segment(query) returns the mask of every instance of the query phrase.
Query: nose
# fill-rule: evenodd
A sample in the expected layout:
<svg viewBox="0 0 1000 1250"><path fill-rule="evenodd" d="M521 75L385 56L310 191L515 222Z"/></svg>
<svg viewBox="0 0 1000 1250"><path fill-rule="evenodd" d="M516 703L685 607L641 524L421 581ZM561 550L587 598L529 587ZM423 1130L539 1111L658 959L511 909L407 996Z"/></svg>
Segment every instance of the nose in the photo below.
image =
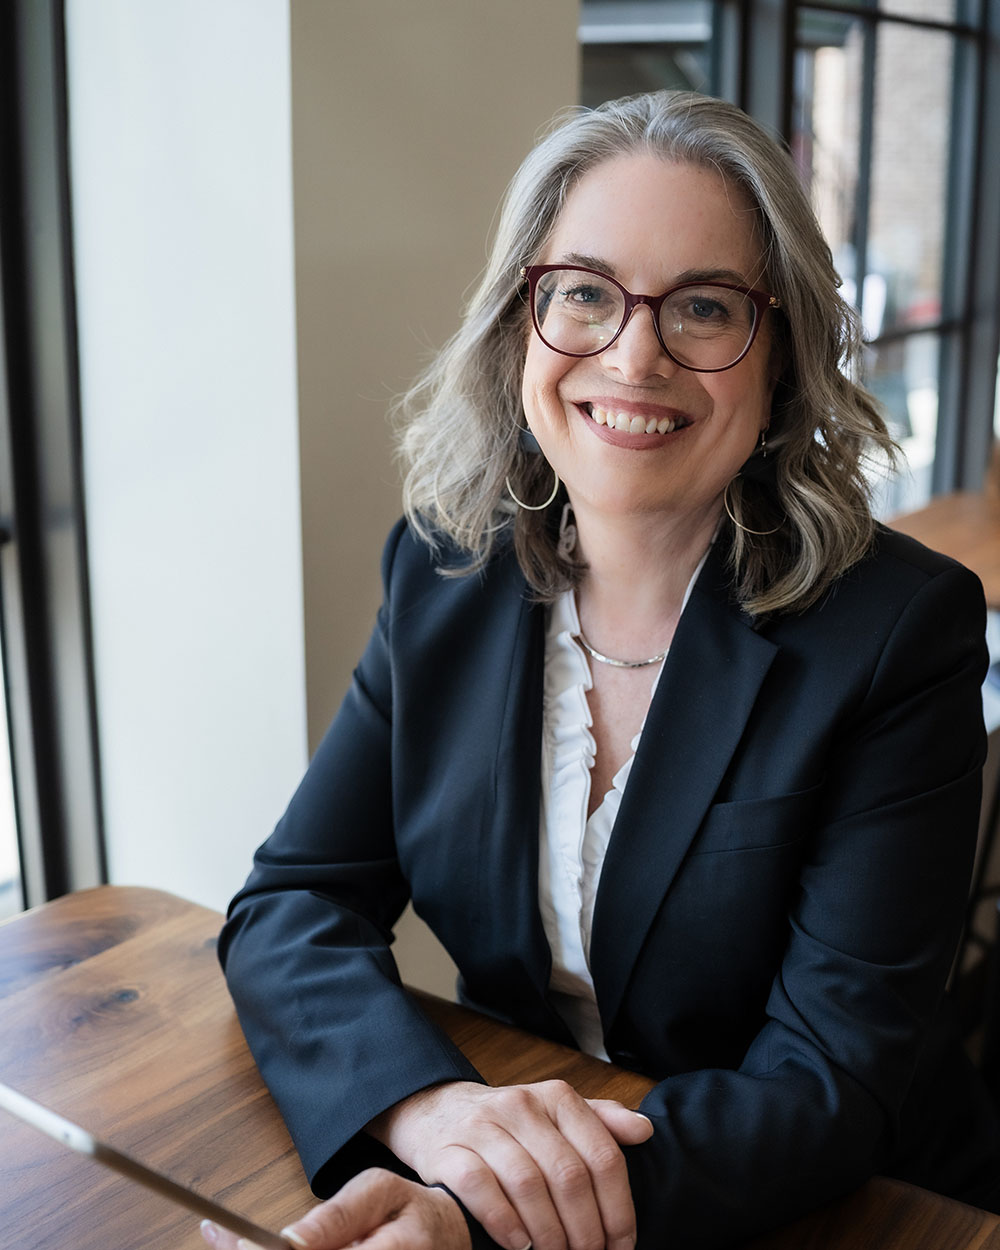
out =
<svg viewBox="0 0 1000 1250"><path fill-rule="evenodd" d="M632 311L624 328L615 342L597 357L605 367L617 373L625 381L635 384L651 377L670 377L680 368L665 352L658 338L654 324L652 311L648 305L637 305Z"/></svg>

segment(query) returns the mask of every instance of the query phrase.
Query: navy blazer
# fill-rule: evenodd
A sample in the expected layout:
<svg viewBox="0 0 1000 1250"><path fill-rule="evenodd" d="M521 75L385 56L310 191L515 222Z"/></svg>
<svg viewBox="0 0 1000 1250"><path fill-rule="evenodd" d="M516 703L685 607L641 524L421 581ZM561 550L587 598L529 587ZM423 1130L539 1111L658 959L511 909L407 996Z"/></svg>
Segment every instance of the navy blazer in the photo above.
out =
<svg viewBox="0 0 1000 1250"><path fill-rule="evenodd" d="M968 570L900 535L880 529L875 549L808 612L753 621L732 601L723 540L711 551L682 615L650 709L603 867L592 930L592 972L609 1056L660 1081L641 1105L656 1127L651 1141L627 1150L641 1246L730 1244L796 1215L882 1171L986 1205L998 1176L993 1114L943 1019L943 991L961 924L975 844L985 743L980 688L986 665L982 587ZM360 1129L381 1110L430 1083L479 1077L449 1039L428 1022L402 988L389 950L393 926L409 896L459 966L464 1001L536 1033L573 1043L547 995L551 959L537 906L544 609L531 601L511 550L505 548L481 575L442 578L432 555L400 522L388 540L383 561L385 595L373 635L340 711L230 913L219 948L246 1035L318 1193L382 1152Z"/></svg>

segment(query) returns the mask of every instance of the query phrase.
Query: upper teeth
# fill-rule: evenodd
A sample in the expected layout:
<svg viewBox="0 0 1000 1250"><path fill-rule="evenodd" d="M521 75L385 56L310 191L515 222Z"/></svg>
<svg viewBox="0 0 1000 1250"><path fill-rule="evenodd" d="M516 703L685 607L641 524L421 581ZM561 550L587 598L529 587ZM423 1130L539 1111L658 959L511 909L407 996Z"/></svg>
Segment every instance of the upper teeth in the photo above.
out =
<svg viewBox="0 0 1000 1250"><path fill-rule="evenodd" d="M666 417L658 419L654 417L647 418L622 412L615 413L592 405L590 415L596 423L634 434L646 433L650 434L654 433L665 434L673 431L678 425L677 421Z"/></svg>

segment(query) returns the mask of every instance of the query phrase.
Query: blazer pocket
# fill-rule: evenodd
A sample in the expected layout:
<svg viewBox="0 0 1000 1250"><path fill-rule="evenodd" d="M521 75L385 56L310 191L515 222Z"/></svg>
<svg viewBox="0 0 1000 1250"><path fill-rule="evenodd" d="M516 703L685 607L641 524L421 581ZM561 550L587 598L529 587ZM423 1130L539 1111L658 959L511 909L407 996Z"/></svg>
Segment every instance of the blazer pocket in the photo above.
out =
<svg viewBox="0 0 1000 1250"><path fill-rule="evenodd" d="M815 828L822 784L804 790L758 799L727 802L713 805L708 811L691 848L691 855L698 855L747 850L764 850L798 842Z"/></svg>

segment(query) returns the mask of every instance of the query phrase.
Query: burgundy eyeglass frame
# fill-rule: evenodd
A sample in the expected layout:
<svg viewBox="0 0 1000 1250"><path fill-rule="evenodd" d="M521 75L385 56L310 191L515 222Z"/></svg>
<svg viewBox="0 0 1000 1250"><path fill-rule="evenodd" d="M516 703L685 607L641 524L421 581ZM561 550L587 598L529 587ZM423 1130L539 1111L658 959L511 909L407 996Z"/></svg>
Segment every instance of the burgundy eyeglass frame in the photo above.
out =
<svg viewBox="0 0 1000 1250"><path fill-rule="evenodd" d="M559 354L575 358L584 358L600 354L612 345L625 329L635 308L640 305L647 305L651 309L654 331L665 354L680 367L693 372L706 373L722 372L734 367L742 361L752 347L766 311L770 308L778 309L782 306L778 298L760 290L726 282L713 280L690 281L678 284L657 296L632 293L613 277L601 271L581 266L562 264L521 266L520 274L528 283L531 314L534 329L545 346ZM755 320L747 343L740 355L728 365L711 369L695 367L678 360L668 348L660 329L659 316L663 302L677 291L707 285L738 292L749 298L755 309ZM625 300L625 310L621 325L613 337L595 351L580 353L567 351L555 347L548 342L538 322L536 310L536 289L538 280L546 274L561 270L591 274L613 284L622 294Z"/></svg>

